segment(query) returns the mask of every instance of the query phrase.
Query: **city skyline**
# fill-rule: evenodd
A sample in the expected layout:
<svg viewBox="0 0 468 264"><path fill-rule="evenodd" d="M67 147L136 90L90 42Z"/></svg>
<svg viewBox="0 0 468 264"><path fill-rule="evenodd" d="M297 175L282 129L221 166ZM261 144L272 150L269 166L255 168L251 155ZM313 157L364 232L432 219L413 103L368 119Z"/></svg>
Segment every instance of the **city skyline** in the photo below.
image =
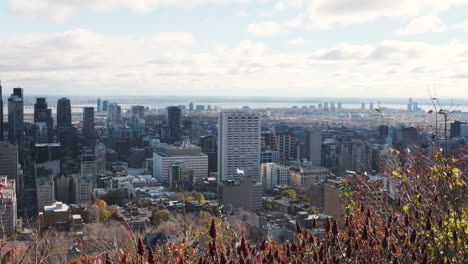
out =
<svg viewBox="0 0 468 264"><path fill-rule="evenodd" d="M379 2L334 0L330 1L216 0L176 1L92 1L66 2L46 0L9 0L0 3L0 11L3 23L14 26L0 28L0 39L2 43L0 73L5 91L18 86L27 89L30 94L93 95L111 94L124 96L135 93L156 96L178 95L193 96L231 96L240 94L248 96L280 96L355 97L365 95L369 97L425 97L429 89L447 97L466 98L468 40L467 1L461 0L440 2L431 0L409 3L405 1Z"/></svg>

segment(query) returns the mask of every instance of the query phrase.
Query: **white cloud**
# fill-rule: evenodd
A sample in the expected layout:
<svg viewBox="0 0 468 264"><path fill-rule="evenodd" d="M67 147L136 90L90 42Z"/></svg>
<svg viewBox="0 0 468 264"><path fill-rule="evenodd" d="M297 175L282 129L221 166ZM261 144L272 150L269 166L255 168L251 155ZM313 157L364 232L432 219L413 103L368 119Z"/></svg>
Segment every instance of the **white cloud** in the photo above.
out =
<svg viewBox="0 0 468 264"><path fill-rule="evenodd" d="M399 35L410 35L421 34L429 32L442 32L448 28L437 15L428 15L424 16L417 17L413 19L403 28L396 31L395 33Z"/></svg>
<svg viewBox="0 0 468 264"><path fill-rule="evenodd" d="M284 26L273 21L265 21L267 22L250 24L247 27L247 32L255 36L266 37L268 37L280 35L287 33L287 31L285 27Z"/></svg>
<svg viewBox="0 0 468 264"><path fill-rule="evenodd" d="M175 6L188 8L203 4L243 3L269 1L267 0L7 0L9 10L13 13L20 16L33 19L45 19L58 22L63 21L71 17L81 10L85 10L99 12L103 12L118 9L128 9L134 12L142 13L151 11L162 6Z"/></svg>
<svg viewBox="0 0 468 264"><path fill-rule="evenodd" d="M311 43L312 41L304 39L305 38L300 37L298 38L292 39L287 41L288 44L290 45L297 46L301 46Z"/></svg>
<svg viewBox="0 0 468 264"><path fill-rule="evenodd" d="M355 45L344 43L324 49L319 49L308 52L276 52L263 43L244 39L234 46L212 48L205 52L196 52L198 43L191 33L177 32L159 33L149 37L139 38L129 35L108 35L80 29L54 34L37 34L0 37L1 49L0 73L4 86L23 86L29 91L60 94L72 93L91 94L129 94L132 89L137 89L141 94L156 95L160 94L239 95L259 95L286 96L294 93L306 96L315 96L318 90L323 96L350 95L349 89L367 90L367 96L391 96L398 93L407 94L414 90L414 96L425 93L424 85L435 76L440 76L441 83L449 83L443 92L452 96L463 96L466 91L466 73L459 69L468 69L468 43L452 42L438 45L414 42L387 40L374 45Z"/></svg>

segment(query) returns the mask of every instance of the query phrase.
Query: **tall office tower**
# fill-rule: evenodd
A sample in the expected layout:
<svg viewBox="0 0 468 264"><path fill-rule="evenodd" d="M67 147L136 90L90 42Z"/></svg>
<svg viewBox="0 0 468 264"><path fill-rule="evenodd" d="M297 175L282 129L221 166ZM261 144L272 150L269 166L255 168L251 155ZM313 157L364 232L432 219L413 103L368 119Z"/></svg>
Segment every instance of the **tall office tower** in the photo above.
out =
<svg viewBox="0 0 468 264"><path fill-rule="evenodd" d="M374 103L370 102L372 103L369 103L369 110L373 111L374 109Z"/></svg>
<svg viewBox="0 0 468 264"><path fill-rule="evenodd" d="M194 110L194 105L195 104L191 103L189 105L189 110Z"/></svg>
<svg viewBox="0 0 468 264"><path fill-rule="evenodd" d="M53 122L51 114L51 110L49 109L45 98L36 98L36 102L34 106L34 116L35 138L35 144L42 144L52 142L52 138Z"/></svg>
<svg viewBox="0 0 468 264"><path fill-rule="evenodd" d="M97 184L97 164L96 157L94 151L94 149L90 148L84 148L83 153L81 160L81 169L80 167L81 175L82 177L87 176L91 177L93 180L93 187L95 188Z"/></svg>
<svg viewBox="0 0 468 264"><path fill-rule="evenodd" d="M260 131L261 126L260 115L254 112L235 110L229 111L221 111L218 120L218 181L236 180L239 174L237 170L242 170L246 176L258 181L260 180L260 156L261 142Z"/></svg>
<svg viewBox="0 0 468 264"><path fill-rule="evenodd" d="M322 142L322 136L321 131L317 129L313 129L312 131L306 131L305 136L305 155L307 160L311 162L315 166L319 167L321 166Z"/></svg>
<svg viewBox="0 0 468 264"><path fill-rule="evenodd" d="M361 102L361 110L365 110L366 104L365 102Z"/></svg>
<svg viewBox="0 0 468 264"><path fill-rule="evenodd" d="M281 133L277 133L276 137L275 148L276 151L278 151L278 163L283 164L287 164L287 162L295 159L295 151L294 136L288 132L285 132ZM276 146L277 142L278 146Z"/></svg>
<svg viewBox="0 0 468 264"><path fill-rule="evenodd" d="M170 106L168 107L167 108L167 123L169 130L171 141L174 142L181 141L182 136L181 121L181 109L175 106Z"/></svg>
<svg viewBox="0 0 468 264"><path fill-rule="evenodd" d="M412 98L409 98L407 108L407 112L412 112L413 110L413 104L412 100L413 102Z"/></svg>
<svg viewBox="0 0 468 264"><path fill-rule="evenodd" d="M145 123L144 114L145 110L144 106L132 106L131 109L132 116L131 119L131 123L132 127L136 128L137 127L144 127Z"/></svg>
<svg viewBox="0 0 468 264"><path fill-rule="evenodd" d="M101 100L99 97L97 100L97 109L96 107L97 111L97 112L101 112Z"/></svg>
<svg viewBox="0 0 468 264"><path fill-rule="evenodd" d="M57 107L57 126L58 128L63 127L70 127L72 126L71 115L71 104L69 99L67 98L61 98L58 100Z"/></svg>
<svg viewBox="0 0 468 264"><path fill-rule="evenodd" d="M64 153L69 152L75 153L77 149L76 148L76 133L77 135L76 128L72 127L71 110L71 104L69 98L60 98L57 103L57 122L58 140L63 148Z"/></svg>
<svg viewBox="0 0 468 264"><path fill-rule="evenodd" d="M450 137L453 138L460 137L461 135L461 125L466 124L468 123L465 121L454 121L454 122L450 124ZM465 134L464 136L466 136Z"/></svg>
<svg viewBox="0 0 468 264"><path fill-rule="evenodd" d="M96 159L96 167L98 172L106 169L106 149L105 144L101 143L97 143L94 147L94 152Z"/></svg>
<svg viewBox="0 0 468 264"><path fill-rule="evenodd" d="M19 161L22 164L24 157L25 146L24 133L24 111L23 88L14 88L13 93L8 100L8 135L10 143L18 145Z"/></svg>
<svg viewBox="0 0 468 264"><path fill-rule="evenodd" d="M83 135L86 137L93 137L95 136L94 131L94 107L84 107L83 110Z"/></svg>
<svg viewBox="0 0 468 264"><path fill-rule="evenodd" d="M354 140L347 142L342 142L339 147L339 155L338 159L339 173L345 173L347 170L363 172L372 170L373 153L370 145L363 142L359 140Z"/></svg>
<svg viewBox="0 0 468 264"><path fill-rule="evenodd" d="M0 183L3 184L2 195L0 199L0 206L2 209L2 213L1 218L2 228L0 228L0 236L13 234L16 232L17 216L17 206L16 187L16 183L14 179L10 179L6 177L0 177Z"/></svg>
<svg viewBox="0 0 468 264"><path fill-rule="evenodd" d="M108 108L108 113L109 111L108 118L108 127L119 127L121 122L121 107L115 103L111 103Z"/></svg>
<svg viewBox="0 0 468 264"><path fill-rule="evenodd" d="M330 103L330 111L334 113L335 111L336 113L335 103Z"/></svg>
<svg viewBox="0 0 468 264"><path fill-rule="evenodd" d="M324 102L323 107L323 111L329 111L329 109L328 102Z"/></svg>
<svg viewBox="0 0 468 264"><path fill-rule="evenodd" d="M107 112L109 109L108 110L109 106L109 102L108 100L104 100L103 102L102 100L102 110L103 112Z"/></svg>
<svg viewBox="0 0 468 264"><path fill-rule="evenodd" d="M262 163L261 166L262 183L265 191L271 190L277 186L282 185L289 185L289 167L272 163Z"/></svg>
<svg viewBox="0 0 468 264"><path fill-rule="evenodd" d="M1 79L0 81L0 141L3 141L4 139L3 122L4 117L3 110L3 103L2 90Z"/></svg>
<svg viewBox="0 0 468 264"><path fill-rule="evenodd" d="M413 102L413 106L412 111L415 112L419 111L419 107L417 102Z"/></svg>
<svg viewBox="0 0 468 264"><path fill-rule="evenodd" d="M217 172L217 144L215 139L213 135L209 135L207 136L202 136L200 139L200 145L202 152L208 156L208 172Z"/></svg>
<svg viewBox="0 0 468 264"><path fill-rule="evenodd" d="M18 153L18 146L16 145L12 145L5 141L3 142L0 141L0 176L7 176L9 180L10 179L14 179L14 180L18 181L19 172Z"/></svg>
<svg viewBox="0 0 468 264"><path fill-rule="evenodd" d="M338 105L337 103L338 110L342 110L342 102L338 102Z"/></svg>

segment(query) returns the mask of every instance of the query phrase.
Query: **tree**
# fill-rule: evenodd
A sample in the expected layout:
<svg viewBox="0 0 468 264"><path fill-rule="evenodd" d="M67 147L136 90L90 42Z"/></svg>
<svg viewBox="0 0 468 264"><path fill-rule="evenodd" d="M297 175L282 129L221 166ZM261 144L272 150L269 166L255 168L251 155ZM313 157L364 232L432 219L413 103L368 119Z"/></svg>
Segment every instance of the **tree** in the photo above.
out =
<svg viewBox="0 0 468 264"><path fill-rule="evenodd" d="M311 200L310 196L306 195L308 194L304 194L301 196L302 200L303 200L307 202L311 202Z"/></svg>
<svg viewBox="0 0 468 264"><path fill-rule="evenodd" d="M111 211L110 211L106 209L101 209L98 213L97 217L97 221L102 223L107 222L110 218L112 214Z"/></svg>
<svg viewBox="0 0 468 264"><path fill-rule="evenodd" d="M204 195L200 192L199 191L196 195L195 199L197 203L202 204L206 203L205 202L205 198Z"/></svg>
<svg viewBox="0 0 468 264"><path fill-rule="evenodd" d="M265 210L269 211L273 209L273 205L270 203L266 203L264 207Z"/></svg>
<svg viewBox="0 0 468 264"><path fill-rule="evenodd" d="M164 209L157 211L153 211L151 219L152 224L157 226L163 222L166 222L170 220L171 219L171 215L168 210Z"/></svg>
<svg viewBox="0 0 468 264"><path fill-rule="evenodd" d="M121 206L124 204L125 194L120 190L115 190L117 191L113 191L109 192L101 197L108 205L117 205Z"/></svg>
<svg viewBox="0 0 468 264"><path fill-rule="evenodd" d="M292 199L297 199L297 194L295 190L293 189L286 189L288 190L283 190L280 194L280 195L285 196Z"/></svg>
<svg viewBox="0 0 468 264"><path fill-rule="evenodd" d="M314 206L309 206L311 207L308 207L305 211L310 214L318 214L319 212L318 208Z"/></svg>

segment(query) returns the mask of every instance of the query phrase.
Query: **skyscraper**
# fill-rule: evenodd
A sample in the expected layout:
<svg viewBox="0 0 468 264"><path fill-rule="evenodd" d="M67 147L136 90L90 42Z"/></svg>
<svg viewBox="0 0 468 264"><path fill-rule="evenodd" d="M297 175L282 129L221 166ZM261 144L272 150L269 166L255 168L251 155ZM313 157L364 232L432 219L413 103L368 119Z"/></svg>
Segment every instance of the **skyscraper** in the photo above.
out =
<svg viewBox="0 0 468 264"><path fill-rule="evenodd" d="M35 137L35 144L39 144L52 142L52 138L53 122L51 114L51 110L49 109L45 98L36 98L36 102L34 106L34 115Z"/></svg>
<svg viewBox="0 0 468 264"><path fill-rule="evenodd" d="M120 125L121 113L121 108L117 103L113 103L109 105L108 110L109 114L108 115L108 127L117 127Z"/></svg>
<svg viewBox="0 0 468 264"><path fill-rule="evenodd" d="M58 100L57 107L57 128L64 127L70 127L72 126L71 117L71 107L70 100L67 98L62 98Z"/></svg>
<svg viewBox="0 0 468 264"><path fill-rule="evenodd" d="M108 100L104 100L102 103L102 110L103 112L107 112L109 109L108 110L109 105L109 101Z"/></svg>
<svg viewBox="0 0 468 264"><path fill-rule="evenodd" d="M84 107L83 110L83 135L86 137L94 137L94 108L92 107Z"/></svg>
<svg viewBox="0 0 468 264"><path fill-rule="evenodd" d="M218 119L218 181L235 180L240 173L238 173L239 170L243 171L245 176L250 177L258 181L260 180L260 153L261 143L260 128L261 124L259 114L253 112L236 110L220 112Z"/></svg>
<svg viewBox="0 0 468 264"><path fill-rule="evenodd" d="M313 129L312 131L306 131L305 136L305 155L307 160L311 162L314 166L319 167L321 166L322 143L322 136L321 132L317 129Z"/></svg>
<svg viewBox="0 0 468 264"><path fill-rule="evenodd" d="M4 119L3 112L3 104L2 89L1 80L0 83L0 141L3 141L4 139L3 122L3 117Z"/></svg>
<svg viewBox="0 0 468 264"><path fill-rule="evenodd" d="M99 97L97 100L97 109L96 107L97 111L97 112L101 112L101 100Z"/></svg>
<svg viewBox="0 0 468 264"><path fill-rule="evenodd" d="M18 148L16 145L12 145L7 142L0 142L0 176L7 176L9 180L10 179L15 179L17 182L19 173L18 160Z"/></svg>
<svg viewBox="0 0 468 264"><path fill-rule="evenodd" d="M191 103L189 105L189 110L194 110L194 105L195 104Z"/></svg>
<svg viewBox="0 0 468 264"><path fill-rule="evenodd" d="M171 106L167 107L167 119L170 136L173 142L177 141L181 141L182 134L181 127L181 109L178 107L174 106Z"/></svg>
<svg viewBox="0 0 468 264"><path fill-rule="evenodd" d="M24 111L23 88L14 88L13 93L8 100L8 135L10 143L18 145L19 161L23 163L24 155L25 142L24 139Z"/></svg>
<svg viewBox="0 0 468 264"><path fill-rule="evenodd" d="M408 112L412 112L413 110L413 104L412 100L413 102L412 98L409 98L408 102L407 109Z"/></svg>

